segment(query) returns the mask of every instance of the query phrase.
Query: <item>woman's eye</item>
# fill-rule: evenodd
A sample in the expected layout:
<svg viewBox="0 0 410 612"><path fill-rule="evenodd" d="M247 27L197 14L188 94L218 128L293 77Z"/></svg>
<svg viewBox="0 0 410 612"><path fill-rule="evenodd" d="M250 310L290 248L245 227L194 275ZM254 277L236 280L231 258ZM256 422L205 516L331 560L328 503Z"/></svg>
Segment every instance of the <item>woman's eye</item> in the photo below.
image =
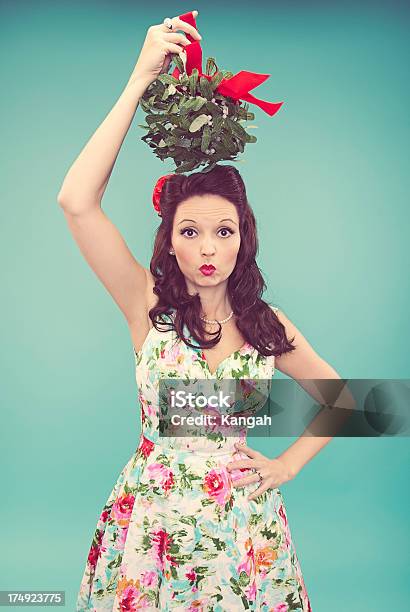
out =
<svg viewBox="0 0 410 612"><path fill-rule="evenodd" d="M183 235L186 235L186 232L190 232L194 231L194 230L190 228L186 228L180 232L182 236Z"/></svg>
<svg viewBox="0 0 410 612"><path fill-rule="evenodd" d="M226 227L227 228L222 228L218 231L221 232L228 232L228 234L224 234L223 237L226 237L233 234L234 233L231 229ZM186 232L194 232L196 231L192 228L186 228L180 231L181 235L186 235ZM192 237L191 235L187 237Z"/></svg>
<svg viewBox="0 0 410 612"><path fill-rule="evenodd" d="M230 233L227 235L232 235L234 232L228 228L221 228L222 229L219 231L228 232Z"/></svg>

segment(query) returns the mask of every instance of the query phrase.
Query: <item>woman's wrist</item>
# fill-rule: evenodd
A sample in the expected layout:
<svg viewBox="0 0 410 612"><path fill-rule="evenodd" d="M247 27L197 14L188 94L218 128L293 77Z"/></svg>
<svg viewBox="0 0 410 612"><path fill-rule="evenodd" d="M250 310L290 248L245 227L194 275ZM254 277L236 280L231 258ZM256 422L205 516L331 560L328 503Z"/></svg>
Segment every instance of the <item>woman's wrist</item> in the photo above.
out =
<svg viewBox="0 0 410 612"><path fill-rule="evenodd" d="M141 75L137 72L133 72L129 79L125 89L130 89L135 92L140 99L142 97L146 90L152 82L152 80L145 76Z"/></svg>
<svg viewBox="0 0 410 612"><path fill-rule="evenodd" d="M289 476L289 479L294 479L297 474L299 470L296 469L293 463L289 458L288 456L281 455L274 457L279 461L280 461L287 471Z"/></svg>

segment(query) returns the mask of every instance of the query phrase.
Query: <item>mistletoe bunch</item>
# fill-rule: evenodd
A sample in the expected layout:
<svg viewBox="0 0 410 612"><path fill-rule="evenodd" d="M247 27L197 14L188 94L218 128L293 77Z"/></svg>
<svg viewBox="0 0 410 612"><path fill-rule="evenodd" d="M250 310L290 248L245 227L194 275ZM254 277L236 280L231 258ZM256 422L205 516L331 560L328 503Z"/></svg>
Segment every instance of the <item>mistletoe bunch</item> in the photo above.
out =
<svg viewBox="0 0 410 612"><path fill-rule="evenodd" d="M179 54L173 54L173 61L180 72L179 79L167 73L160 74L156 80L151 83L140 100L140 104L146 115L146 125L138 126L149 131L142 138L154 151L155 155L163 161L169 157L173 159L176 167L175 173L189 172L205 164L205 172L210 170L221 160L236 160L237 154L243 152L246 143L255 143L258 139L246 131L240 122L254 120L254 113L248 111L249 105L218 93L217 88L221 81L232 77L234 73L218 70L214 58L208 58L206 64L206 75L211 76L210 80L200 75L195 67L189 76ZM252 128L258 126L246 126Z"/></svg>

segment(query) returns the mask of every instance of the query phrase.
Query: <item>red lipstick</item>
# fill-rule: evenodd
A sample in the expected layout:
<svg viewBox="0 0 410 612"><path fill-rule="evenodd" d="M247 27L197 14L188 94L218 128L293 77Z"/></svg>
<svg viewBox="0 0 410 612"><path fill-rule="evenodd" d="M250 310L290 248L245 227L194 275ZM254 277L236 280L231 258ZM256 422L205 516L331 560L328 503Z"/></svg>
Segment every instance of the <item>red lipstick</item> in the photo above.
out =
<svg viewBox="0 0 410 612"><path fill-rule="evenodd" d="M207 276L212 275L214 272L216 268L211 263L210 265L204 264L199 268L202 273L203 274Z"/></svg>

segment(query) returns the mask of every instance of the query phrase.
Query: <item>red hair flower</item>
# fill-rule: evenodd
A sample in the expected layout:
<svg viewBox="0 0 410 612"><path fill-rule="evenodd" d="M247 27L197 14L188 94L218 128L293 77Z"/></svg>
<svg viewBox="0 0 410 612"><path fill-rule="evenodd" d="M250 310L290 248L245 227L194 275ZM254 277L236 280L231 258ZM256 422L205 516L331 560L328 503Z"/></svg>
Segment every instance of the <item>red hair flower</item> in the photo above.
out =
<svg viewBox="0 0 410 612"><path fill-rule="evenodd" d="M164 184L169 177L173 176L173 174L169 174L163 176L158 179L154 187L152 199L154 208L157 212L159 216L163 216L161 214L160 204L160 200L162 189Z"/></svg>

